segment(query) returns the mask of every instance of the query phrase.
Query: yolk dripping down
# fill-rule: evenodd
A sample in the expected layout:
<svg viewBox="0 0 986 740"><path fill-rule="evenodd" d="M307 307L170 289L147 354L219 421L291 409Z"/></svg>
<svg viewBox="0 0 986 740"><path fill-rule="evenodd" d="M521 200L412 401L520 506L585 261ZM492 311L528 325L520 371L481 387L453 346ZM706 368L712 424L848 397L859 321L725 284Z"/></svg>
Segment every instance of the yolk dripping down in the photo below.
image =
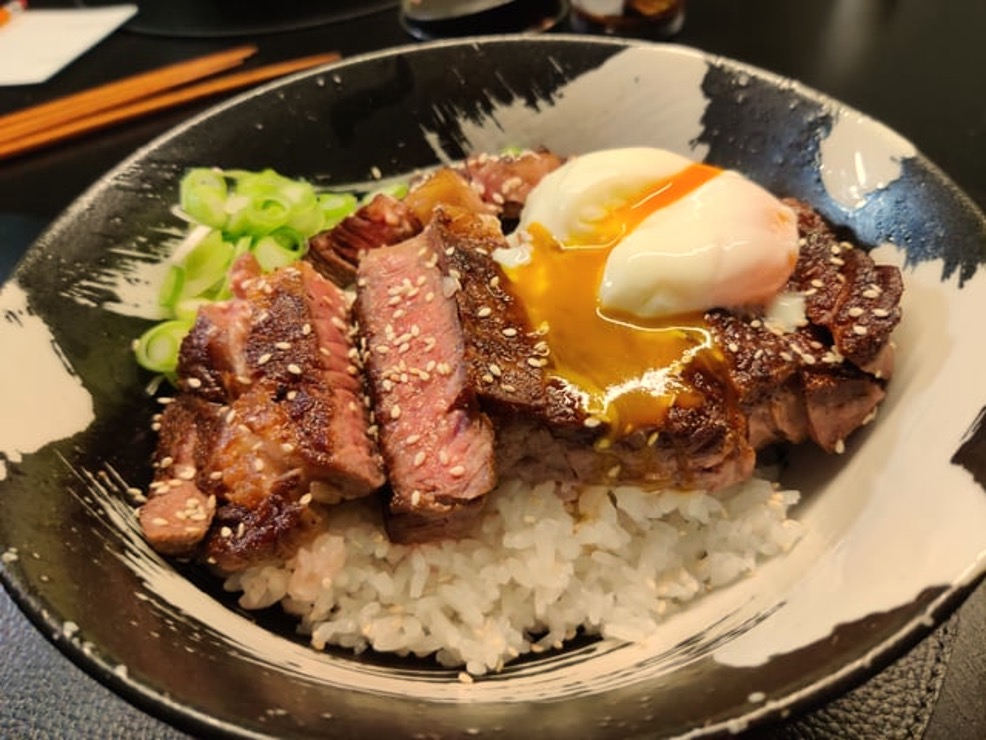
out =
<svg viewBox="0 0 986 740"><path fill-rule="evenodd" d="M504 268L514 290L525 306L532 326L547 325L553 372L581 394L586 412L609 423L614 437L659 424L672 404L688 405L702 401L680 373L698 355L709 352L709 359L717 363L719 356L700 311L668 318L643 318L627 313L604 310L597 298L610 250L652 213L683 197L722 172L718 168L694 163L673 175L659 179L621 205L600 214L601 218L562 245L542 224L534 223L526 227L532 254L525 265Z"/></svg>

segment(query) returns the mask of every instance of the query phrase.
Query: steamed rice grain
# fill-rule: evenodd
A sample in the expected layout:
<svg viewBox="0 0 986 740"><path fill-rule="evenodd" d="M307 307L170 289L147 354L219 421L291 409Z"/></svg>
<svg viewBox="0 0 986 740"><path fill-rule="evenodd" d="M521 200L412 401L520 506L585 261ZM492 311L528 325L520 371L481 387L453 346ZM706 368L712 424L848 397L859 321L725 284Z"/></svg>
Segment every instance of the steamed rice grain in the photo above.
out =
<svg viewBox="0 0 986 740"><path fill-rule="evenodd" d="M789 551L802 529L787 513L798 500L797 491L779 490L770 482L756 477L722 495L675 491L649 492L632 487L529 485L514 481L503 482L490 496L486 511L470 538L411 546L390 543L383 529L378 508L365 501L336 505L324 531L284 563L254 567L227 579L226 588L241 592L240 605L253 610L279 603L300 618L300 627L317 650L333 644L357 652L369 649L401 655L432 656L444 667L461 667L474 676L497 670L517 656L559 647L579 632L635 642L652 635L662 620L691 600L752 572L761 560Z"/></svg>

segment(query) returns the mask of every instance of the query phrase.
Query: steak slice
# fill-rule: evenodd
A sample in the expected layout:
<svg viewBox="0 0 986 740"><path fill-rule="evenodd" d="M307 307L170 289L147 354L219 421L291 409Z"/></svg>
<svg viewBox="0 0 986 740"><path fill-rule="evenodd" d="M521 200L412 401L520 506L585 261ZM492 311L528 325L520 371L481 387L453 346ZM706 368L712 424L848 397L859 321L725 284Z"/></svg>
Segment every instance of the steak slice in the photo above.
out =
<svg viewBox="0 0 986 740"><path fill-rule="evenodd" d="M216 509L216 496L210 492L212 481L201 473L208 467L213 432L221 422L218 406L189 394L182 394L167 405L158 419L161 431L153 465L155 473L146 502L138 512L139 523L149 543L161 554L182 557L191 556L208 531Z"/></svg>
<svg viewBox="0 0 986 740"><path fill-rule="evenodd" d="M804 296L806 325L785 331L769 324L762 311L745 316L719 309L705 314L728 364L728 376L743 413L748 417L750 442L758 449L775 442L799 443L809 438L830 453L842 450L846 436L869 420L885 395L884 383L893 373L893 346L889 336L901 318L900 300L903 288L899 270L891 266L877 266L866 252L841 239L824 219L804 203L790 199L784 201L797 212L801 241L799 257L786 289Z"/></svg>
<svg viewBox="0 0 986 740"><path fill-rule="evenodd" d="M561 156L545 150L525 150L517 154L493 155L482 153L468 157L461 169L474 189L485 202L494 205L497 214L507 221L517 219L530 192L544 176L561 166L565 162Z"/></svg>
<svg viewBox="0 0 986 740"><path fill-rule="evenodd" d="M497 467L529 481L552 480L718 489L750 476L756 457L747 440L745 419L731 401L732 393L719 368L696 361L684 372L683 380L701 402L673 403L662 421L627 436L615 435L605 422L586 416L577 391L551 373L550 330L529 326L523 306L510 289L508 280L492 257L493 250L507 245L497 222L462 210L440 208L429 230L456 288L455 297L464 332L469 379L496 428Z"/></svg>
<svg viewBox="0 0 986 740"><path fill-rule="evenodd" d="M353 343L349 299L305 262L262 275L254 259L248 256L237 263L233 280L234 300L203 307L181 349L178 370L179 395L162 416L157 459L158 471L190 480L214 501L215 522L181 543L186 554L206 538L209 562L230 571L284 554L318 515L309 508L314 494L328 503L367 495L384 484L382 464L369 428L367 403L359 374L357 350ZM152 546L174 551L164 534L143 523L161 518L154 487L140 519ZM175 471L176 464L192 468Z"/></svg>
<svg viewBox="0 0 986 740"><path fill-rule="evenodd" d="M310 239L307 258L321 274L341 287L347 287L355 282L356 268L361 253L379 247L398 243L419 233L422 228L422 223L408 204L382 192L332 228L321 232Z"/></svg>
<svg viewBox="0 0 986 740"><path fill-rule="evenodd" d="M380 445L392 489L387 511L387 529L393 541L414 542L463 534L481 509L484 495L495 485L492 428L486 416L479 409L464 361L465 350L456 306L450 295L450 282L440 269L431 228L406 242L364 253L359 265L356 311L365 344L365 362L379 433Z"/></svg>
<svg viewBox="0 0 986 740"><path fill-rule="evenodd" d="M891 333L900 321L903 284L900 272L896 267L876 264L866 252L839 238L824 218L805 203L787 198L784 202L795 210L802 239L798 261L788 285L789 290L800 292L806 297L806 314L811 323L827 329L832 335L835 349L852 364L879 377L889 378L892 365Z"/></svg>

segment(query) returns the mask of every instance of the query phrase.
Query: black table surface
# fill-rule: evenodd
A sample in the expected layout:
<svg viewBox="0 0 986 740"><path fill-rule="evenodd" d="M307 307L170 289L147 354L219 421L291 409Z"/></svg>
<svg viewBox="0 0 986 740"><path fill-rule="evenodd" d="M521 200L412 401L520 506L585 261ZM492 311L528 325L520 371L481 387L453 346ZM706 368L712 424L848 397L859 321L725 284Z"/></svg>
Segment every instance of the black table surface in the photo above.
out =
<svg viewBox="0 0 986 740"><path fill-rule="evenodd" d="M675 41L792 77L878 119L908 138L979 204L986 209L986 2L982 0L796 0L690 0L685 26ZM0 737L118 737L181 738L184 734L124 702L60 655L0 591ZM0 114L134 73L246 42L260 48L250 66L335 49L346 55L415 42L399 26L394 8L350 20L302 29L224 38L167 37L119 30L43 85L0 88ZM4 278L36 235L105 171L145 143L219 99L212 98L0 164L0 279ZM925 642L914 648L942 663L943 679L916 701L919 705L931 696L931 705L919 707L925 719L896 727L893 719L874 730L873 724L839 710L857 691L819 709L828 713L825 732L793 721L780 729L787 736L887 737L986 738L986 586L980 586L951 620L928 639L949 645L947 651ZM72 3L35 1L32 8L71 7Z"/></svg>

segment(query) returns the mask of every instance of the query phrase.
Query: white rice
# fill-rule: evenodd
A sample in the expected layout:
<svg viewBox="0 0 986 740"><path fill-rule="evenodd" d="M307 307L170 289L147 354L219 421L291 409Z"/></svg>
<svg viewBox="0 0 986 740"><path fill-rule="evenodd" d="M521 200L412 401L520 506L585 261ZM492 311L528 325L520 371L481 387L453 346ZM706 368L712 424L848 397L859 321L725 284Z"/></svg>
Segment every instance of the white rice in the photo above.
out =
<svg viewBox="0 0 986 740"><path fill-rule="evenodd" d="M325 531L285 563L254 568L226 579L227 589L243 592L239 602L250 610L278 603L301 619L301 628L316 649L335 644L358 652L368 648L402 655L433 656L445 667L462 667L474 676L497 670L518 655L559 647L582 627L587 633L634 642L651 635L668 615L690 600L752 572L759 560L788 551L800 536L802 527L788 516L788 508L798 501L798 494L756 478L723 494L669 491L654 493L630 487L591 486L564 490L552 482L532 487L505 481L491 494L484 516L470 539L413 546L389 543L375 507L359 502L335 506Z"/></svg>

